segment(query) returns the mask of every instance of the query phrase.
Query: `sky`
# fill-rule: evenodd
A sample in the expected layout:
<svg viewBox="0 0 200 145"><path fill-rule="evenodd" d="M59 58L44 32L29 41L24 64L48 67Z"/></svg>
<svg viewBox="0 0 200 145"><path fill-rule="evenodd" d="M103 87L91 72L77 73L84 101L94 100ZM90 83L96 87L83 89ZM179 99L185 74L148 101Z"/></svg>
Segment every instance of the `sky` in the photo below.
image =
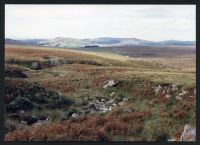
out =
<svg viewBox="0 0 200 145"><path fill-rule="evenodd" d="M154 41L173 40L181 40L196 41L196 9L195 5L21 5L7 4L5 7L5 38L21 39L42 38L50 39L49 38L61 37L80 38L114 37L123 38L135 38Z"/></svg>

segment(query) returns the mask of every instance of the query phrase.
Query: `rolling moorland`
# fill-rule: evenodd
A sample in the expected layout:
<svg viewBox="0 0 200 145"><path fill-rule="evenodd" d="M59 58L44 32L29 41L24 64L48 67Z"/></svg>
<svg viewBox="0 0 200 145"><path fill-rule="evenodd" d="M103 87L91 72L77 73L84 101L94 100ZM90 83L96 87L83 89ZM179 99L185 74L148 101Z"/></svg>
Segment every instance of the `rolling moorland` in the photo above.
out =
<svg viewBox="0 0 200 145"><path fill-rule="evenodd" d="M193 46L127 46L108 46L93 48L94 47L85 48L75 47L67 49L33 44L25 45L17 42L17 44L5 44L5 83L6 87L5 94L6 112L5 129L6 133L5 138L6 141L161 141L174 140L179 141L182 133L186 124L196 127L196 63L195 47Z"/></svg>

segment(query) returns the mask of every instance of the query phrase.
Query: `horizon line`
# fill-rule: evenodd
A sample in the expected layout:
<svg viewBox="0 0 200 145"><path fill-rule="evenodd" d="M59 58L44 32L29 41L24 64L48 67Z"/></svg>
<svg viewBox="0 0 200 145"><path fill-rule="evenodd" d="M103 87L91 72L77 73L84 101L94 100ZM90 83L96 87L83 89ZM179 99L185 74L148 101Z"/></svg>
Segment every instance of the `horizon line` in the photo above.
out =
<svg viewBox="0 0 200 145"><path fill-rule="evenodd" d="M154 42L169 41L175 41L173 40L178 41L191 41L196 42L196 40L187 40L171 39L159 40L159 41L143 39L134 37L118 37L106 36L94 37L84 38L72 37L68 37L58 36L51 38L43 38L45 37L41 38L37 38L33 37L32 38L28 37L30 38L26 37L27 38L23 37L20 38L19 36L18 38L16 37L11 36L9 37L5 37L5 39L10 39L19 40L23 40L38 39L52 39L59 38L74 39L82 39L80 40L87 39L91 39L106 38L114 38L129 39L133 38L131 39L136 39L150 41Z"/></svg>

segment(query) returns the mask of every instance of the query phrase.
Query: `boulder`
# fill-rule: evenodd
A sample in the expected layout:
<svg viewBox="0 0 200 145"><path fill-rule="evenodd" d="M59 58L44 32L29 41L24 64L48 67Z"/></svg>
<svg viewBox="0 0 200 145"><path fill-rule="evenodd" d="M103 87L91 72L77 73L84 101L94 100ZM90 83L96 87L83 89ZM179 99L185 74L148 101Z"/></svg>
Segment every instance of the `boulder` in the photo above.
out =
<svg viewBox="0 0 200 145"><path fill-rule="evenodd" d="M61 58L60 60L58 57L51 57L51 59L50 57L48 61L50 65L55 66L62 64Z"/></svg>
<svg viewBox="0 0 200 145"><path fill-rule="evenodd" d="M37 119L39 118L34 115L30 115L30 116L24 118L22 121L27 123L27 125L31 125L37 122L38 122L39 119Z"/></svg>
<svg viewBox="0 0 200 145"><path fill-rule="evenodd" d="M120 82L113 80L109 80L105 82L104 81L104 85L103 88L112 87L118 84Z"/></svg>
<svg viewBox="0 0 200 145"><path fill-rule="evenodd" d="M184 127L184 130L181 135L180 141L196 141L196 128L195 128L188 124L187 123Z"/></svg>
<svg viewBox="0 0 200 145"><path fill-rule="evenodd" d="M14 69L15 70L11 69L6 69L5 71L5 75L6 77L19 78L27 78L27 75L20 70Z"/></svg>
<svg viewBox="0 0 200 145"><path fill-rule="evenodd" d="M21 97L16 97L15 100L14 100L11 102L6 106L6 110L9 112L15 112L21 110L29 110L34 108L39 107L39 105L27 98Z"/></svg>
<svg viewBox="0 0 200 145"><path fill-rule="evenodd" d="M22 121L21 119L21 123L23 123L29 125L35 125L36 124L37 125L49 122L50 121L50 117L48 116L49 117L43 116L39 116L32 115L25 117Z"/></svg>
<svg viewBox="0 0 200 145"><path fill-rule="evenodd" d="M42 68L40 63L38 62L33 62L30 67L32 69L37 70L41 70Z"/></svg>

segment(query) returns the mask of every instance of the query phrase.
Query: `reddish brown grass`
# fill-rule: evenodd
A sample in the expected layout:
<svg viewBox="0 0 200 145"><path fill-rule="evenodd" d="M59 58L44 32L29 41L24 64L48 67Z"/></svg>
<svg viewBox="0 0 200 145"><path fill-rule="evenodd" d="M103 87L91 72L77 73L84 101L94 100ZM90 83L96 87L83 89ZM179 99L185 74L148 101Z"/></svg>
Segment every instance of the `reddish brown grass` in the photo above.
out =
<svg viewBox="0 0 200 145"><path fill-rule="evenodd" d="M77 140L75 141L84 140L84 141L91 140L100 140L98 141L107 140L111 140L110 136L115 135L129 135L133 132L141 129L142 128L135 123L137 122L141 122L142 120L150 115L148 112L133 112L124 116L118 115L119 116L114 115L119 111L117 110L107 116L95 115L88 115L77 118L55 123L50 123L46 125L43 126L29 127L27 129L19 131L10 132L6 134L5 139L6 141L27 140ZM136 129L135 127L136 124Z"/></svg>

